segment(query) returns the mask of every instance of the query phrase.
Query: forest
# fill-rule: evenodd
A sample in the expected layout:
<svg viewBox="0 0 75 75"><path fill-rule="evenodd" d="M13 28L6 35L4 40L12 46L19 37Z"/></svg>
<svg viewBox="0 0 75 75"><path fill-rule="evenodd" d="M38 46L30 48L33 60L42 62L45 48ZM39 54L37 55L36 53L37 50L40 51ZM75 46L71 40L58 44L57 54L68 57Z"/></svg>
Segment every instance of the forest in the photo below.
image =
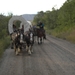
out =
<svg viewBox="0 0 75 75"><path fill-rule="evenodd" d="M40 21L44 23L46 32L53 36L64 39L65 40L67 40L73 43L75 43L75 0L69 0L65 1L65 3L59 8L61 9L55 9L53 6L52 11L48 11L44 12L43 11L37 12L39 13L35 16L33 21L34 25L38 25L36 24Z"/></svg>

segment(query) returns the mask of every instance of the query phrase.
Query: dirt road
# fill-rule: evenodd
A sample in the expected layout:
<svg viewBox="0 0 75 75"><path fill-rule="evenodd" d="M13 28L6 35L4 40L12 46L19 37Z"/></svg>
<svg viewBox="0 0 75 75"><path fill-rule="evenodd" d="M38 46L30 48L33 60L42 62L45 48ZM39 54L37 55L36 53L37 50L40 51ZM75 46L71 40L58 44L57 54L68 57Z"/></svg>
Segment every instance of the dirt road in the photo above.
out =
<svg viewBox="0 0 75 75"><path fill-rule="evenodd" d="M24 51L18 56L16 56L13 49L10 49L10 48L5 51L3 56L1 60L0 61L0 75L75 75L75 44L70 43L64 40L56 38L51 36L47 36L47 41L46 39L42 45L38 45L36 42L33 48L34 50L33 54L30 56Z"/></svg>

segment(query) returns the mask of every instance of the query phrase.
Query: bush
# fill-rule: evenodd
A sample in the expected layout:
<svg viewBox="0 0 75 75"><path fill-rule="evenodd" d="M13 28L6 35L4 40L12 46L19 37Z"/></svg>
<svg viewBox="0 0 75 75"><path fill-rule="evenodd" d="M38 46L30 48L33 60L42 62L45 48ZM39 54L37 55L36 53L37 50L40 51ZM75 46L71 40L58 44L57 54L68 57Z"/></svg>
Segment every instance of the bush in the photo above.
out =
<svg viewBox="0 0 75 75"><path fill-rule="evenodd" d="M10 43L9 37L10 38L8 35L7 37L0 39L0 58L7 47L8 49L8 47Z"/></svg>

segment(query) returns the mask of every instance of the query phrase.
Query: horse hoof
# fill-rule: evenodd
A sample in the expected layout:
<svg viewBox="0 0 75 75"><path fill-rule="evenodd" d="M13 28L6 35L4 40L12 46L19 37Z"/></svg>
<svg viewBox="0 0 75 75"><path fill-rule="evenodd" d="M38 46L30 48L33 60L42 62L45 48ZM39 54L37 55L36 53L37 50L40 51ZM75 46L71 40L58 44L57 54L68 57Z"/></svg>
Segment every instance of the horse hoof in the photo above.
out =
<svg viewBox="0 0 75 75"><path fill-rule="evenodd" d="M18 51L16 51L16 55L19 55Z"/></svg>
<svg viewBox="0 0 75 75"><path fill-rule="evenodd" d="M31 55L31 53L28 53L28 55Z"/></svg>
<svg viewBox="0 0 75 75"><path fill-rule="evenodd" d="M31 55L31 51L28 51L28 54Z"/></svg>
<svg viewBox="0 0 75 75"><path fill-rule="evenodd" d="M17 52L16 56L20 55L18 54Z"/></svg>
<svg viewBox="0 0 75 75"><path fill-rule="evenodd" d="M21 50L20 49L19 47L18 50L19 54Z"/></svg>

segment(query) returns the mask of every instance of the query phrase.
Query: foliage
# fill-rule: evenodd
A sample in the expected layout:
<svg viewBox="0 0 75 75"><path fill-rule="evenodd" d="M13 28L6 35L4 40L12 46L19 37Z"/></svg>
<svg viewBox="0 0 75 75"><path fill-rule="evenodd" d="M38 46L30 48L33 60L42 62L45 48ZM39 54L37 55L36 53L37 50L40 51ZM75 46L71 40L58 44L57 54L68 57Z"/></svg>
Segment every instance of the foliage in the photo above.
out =
<svg viewBox="0 0 75 75"><path fill-rule="evenodd" d="M14 23L15 26L16 24L17 30L20 26L21 21L17 20L16 20L12 23Z"/></svg>
<svg viewBox="0 0 75 75"><path fill-rule="evenodd" d="M64 5L60 7L62 8L56 10L53 6L52 11L45 11L47 12L40 11L35 17L33 21L34 22L37 24L40 19L45 25L45 27L46 31L47 31L51 34L55 36L67 39L69 38L71 41L72 39L71 40L70 37L73 38L71 37L75 38L75 36L72 36L71 34L73 29L74 31L75 29L75 0L68 0L63 4ZM67 37L68 35L68 38Z"/></svg>
<svg viewBox="0 0 75 75"><path fill-rule="evenodd" d="M8 34L8 22L11 17L11 15L7 16L5 16L2 14L0 14L0 57L2 55L3 51L7 48L10 43L10 38Z"/></svg>
<svg viewBox="0 0 75 75"><path fill-rule="evenodd" d="M9 38L10 40L10 37L8 35L7 37L0 39L0 57L1 57L6 48L9 46L10 42Z"/></svg>

